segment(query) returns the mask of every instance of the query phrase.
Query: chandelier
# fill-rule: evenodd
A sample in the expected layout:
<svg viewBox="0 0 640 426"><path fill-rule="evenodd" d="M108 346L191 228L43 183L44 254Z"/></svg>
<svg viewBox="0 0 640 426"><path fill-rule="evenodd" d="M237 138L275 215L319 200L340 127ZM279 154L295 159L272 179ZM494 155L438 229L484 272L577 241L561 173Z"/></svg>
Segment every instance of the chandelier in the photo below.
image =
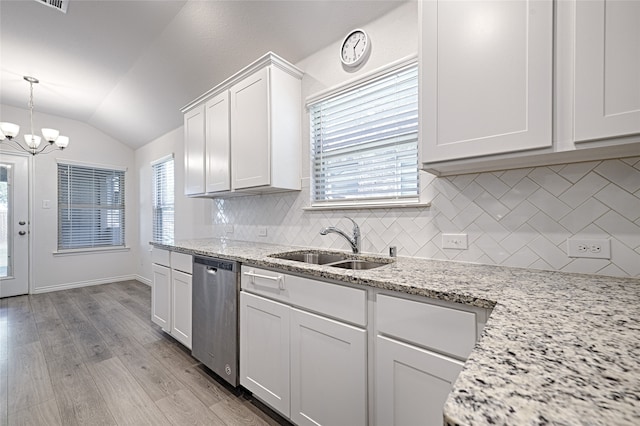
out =
<svg viewBox="0 0 640 426"><path fill-rule="evenodd" d="M21 150L35 156L42 153L48 153L56 149L62 150L67 147L70 139L66 136L59 135L59 130L48 128L41 128L42 137L48 142L41 147L41 137L34 134L33 127L33 110L34 106L33 99L33 85L40 82L37 78L29 76L22 77L30 84L30 97L28 106L30 111L30 134L24 134L25 145L14 139L18 134L20 129L19 125L7 122L0 122L0 146L4 145L9 146L17 150ZM11 144L3 143L5 139Z"/></svg>

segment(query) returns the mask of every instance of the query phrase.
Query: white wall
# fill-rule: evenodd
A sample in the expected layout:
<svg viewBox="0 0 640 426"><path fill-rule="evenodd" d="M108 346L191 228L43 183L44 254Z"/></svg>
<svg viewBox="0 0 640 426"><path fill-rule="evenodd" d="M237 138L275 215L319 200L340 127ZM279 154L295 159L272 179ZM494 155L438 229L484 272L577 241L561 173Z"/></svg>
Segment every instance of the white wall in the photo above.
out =
<svg viewBox="0 0 640 426"><path fill-rule="evenodd" d="M310 203L309 184L309 138L307 113L303 112L302 156L303 166L303 190L299 192L204 201L205 215L210 221L191 229L189 233L200 238L215 236L252 241L348 250L345 241L334 235L320 236L319 229L334 224L349 230L351 225L341 217L348 214L359 223L363 232L363 251L371 253L387 253L388 246L397 246L399 255L473 262L605 275L640 277L640 157L438 178L422 172L421 198L433 201L430 208L393 209L346 211L304 211ZM401 6L380 19L362 27L370 34L373 46L369 62L354 74L342 69L338 55L342 34L337 34L335 43L296 64L304 71L303 97L307 97L413 53L417 52L418 26L416 2ZM565 254L566 239L573 236L592 238L611 238L612 260L572 259ZM469 250L442 250L441 233L468 233ZM175 149L181 149L181 129L174 136ZM163 155L159 140L144 149L158 149L157 156ZM196 209L187 208L199 222L203 214ZM233 225L234 234L226 234L227 225ZM266 237L257 236L263 228L268 232ZM187 223L176 223L176 229L187 227ZM142 181L141 191L150 185ZM140 238L144 244L151 238ZM183 191L179 182L176 191Z"/></svg>
<svg viewBox="0 0 640 426"><path fill-rule="evenodd" d="M35 293L73 287L136 278L135 259L138 249L137 239L138 231L136 194L138 189L134 166L134 154L132 149L86 124L61 117L43 114L36 111L34 115L34 125L38 134L41 127L49 127L58 129L70 138L70 145L66 150L33 157L32 178L33 179L31 238L32 255L31 264L31 292ZM125 241L130 250L110 253L101 252L59 256L53 254L57 249L57 158L93 164L109 165L128 168L125 177ZM21 129L19 137L29 132L29 110L1 105L0 110L3 121L13 122L20 125ZM42 200L50 200L51 208L45 210L42 206Z"/></svg>
<svg viewBox="0 0 640 426"><path fill-rule="evenodd" d="M175 239L201 238L212 234L213 230L211 215L212 202L209 200L184 197L184 142L183 127L179 127L135 151L135 169L139 187L138 206L139 234L137 240L139 248L137 270L142 280L150 284L151 271L150 242L152 238L152 176L151 163L168 155L174 154L175 194Z"/></svg>

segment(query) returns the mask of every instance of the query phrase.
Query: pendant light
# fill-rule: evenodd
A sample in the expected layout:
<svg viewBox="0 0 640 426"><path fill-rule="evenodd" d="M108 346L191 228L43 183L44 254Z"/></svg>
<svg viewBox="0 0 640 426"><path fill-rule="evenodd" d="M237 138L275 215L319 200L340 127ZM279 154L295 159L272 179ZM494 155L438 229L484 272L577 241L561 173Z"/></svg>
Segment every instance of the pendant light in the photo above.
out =
<svg viewBox="0 0 640 426"><path fill-rule="evenodd" d="M34 134L33 127L33 111L34 107L33 96L33 85L40 83L37 78L29 76L22 77L29 83L30 87L29 112L30 110L30 128L31 134L24 134L24 144L13 139L18 135L20 128L17 124L6 122L0 122L0 146L5 145L5 140L8 141L10 147L29 153L34 156L38 154L51 152L56 149L62 150L68 146L69 140L68 136L61 136L58 130L49 128L42 128L41 133L47 143L40 148L42 137Z"/></svg>

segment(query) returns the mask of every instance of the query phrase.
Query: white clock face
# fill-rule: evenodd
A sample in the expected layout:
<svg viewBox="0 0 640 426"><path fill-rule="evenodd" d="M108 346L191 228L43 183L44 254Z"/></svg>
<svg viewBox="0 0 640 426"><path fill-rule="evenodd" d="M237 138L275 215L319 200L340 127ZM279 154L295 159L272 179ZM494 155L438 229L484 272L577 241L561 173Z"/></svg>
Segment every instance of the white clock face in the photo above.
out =
<svg viewBox="0 0 640 426"><path fill-rule="evenodd" d="M364 60L369 48L369 41L365 32L361 30L354 30L346 37L342 45L341 52L341 59L344 64L348 66L355 66L359 64Z"/></svg>

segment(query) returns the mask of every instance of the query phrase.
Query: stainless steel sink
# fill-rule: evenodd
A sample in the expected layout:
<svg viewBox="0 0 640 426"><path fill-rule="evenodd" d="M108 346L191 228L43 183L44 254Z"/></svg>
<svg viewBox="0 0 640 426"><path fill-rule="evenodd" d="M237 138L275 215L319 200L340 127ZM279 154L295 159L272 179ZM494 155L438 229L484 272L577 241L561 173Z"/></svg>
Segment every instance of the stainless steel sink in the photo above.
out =
<svg viewBox="0 0 640 426"><path fill-rule="evenodd" d="M382 262L363 260L357 260L347 260L330 264L329 266L346 269L357 270L365 270L377 268L388 264L391 262Z"/></svg>
<svg viewBox="0 0 640 426"><path fill-rule="evenodd" d="M381 258L371 259L359 258L359 256L343 253L334 253L311 250L299 251L272 254L270 257L301 262L354 270L364 270L371 269L383 266L393 262L392 259Z"/></svg>
<svg viewBox="0 0 640 426"><path fill-rule="evenodd" d="M306 251L300 252L279 253L270 256L277 258L315 264L319 264L323 265L329 263L343 261L347 259L347 255L338 253L328 253L312 251Z"/></svg>

